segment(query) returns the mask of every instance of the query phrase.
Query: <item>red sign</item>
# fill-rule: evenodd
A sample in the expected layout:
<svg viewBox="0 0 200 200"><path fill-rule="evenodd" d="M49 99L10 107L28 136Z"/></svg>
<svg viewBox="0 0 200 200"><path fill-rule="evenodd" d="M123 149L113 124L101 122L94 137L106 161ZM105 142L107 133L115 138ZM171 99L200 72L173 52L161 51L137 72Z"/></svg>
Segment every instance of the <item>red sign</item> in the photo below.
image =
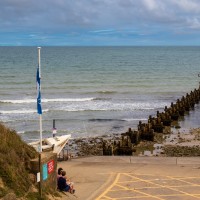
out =
<svg viewBox="0 0 200 200"><path fill-rule="evenodd" d="M48 174L52 173L54 170L54 160L52 160L47 163L48 169Z"/></svg>

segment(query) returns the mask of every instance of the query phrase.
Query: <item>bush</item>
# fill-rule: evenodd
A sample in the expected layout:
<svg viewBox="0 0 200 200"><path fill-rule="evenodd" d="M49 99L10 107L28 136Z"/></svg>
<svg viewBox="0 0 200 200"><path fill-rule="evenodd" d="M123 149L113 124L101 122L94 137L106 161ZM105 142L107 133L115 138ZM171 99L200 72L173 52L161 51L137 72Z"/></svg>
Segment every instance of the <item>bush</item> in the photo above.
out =
<svg viewBox="0 0 200 200"><path fill-rule="evenodd" d="M2 179L4 185L13 191L19 198L19 196L23 196L29 189L32 183L29 177L30 167L30 160L38 156L38 154L35 150L35 149L23 142L19 136L16 132L5 127L4 125L0 124L0 139L1 143L0 148L0 176ZM4 195L6 191L4 188L0 188L0 195Z"/></svg>

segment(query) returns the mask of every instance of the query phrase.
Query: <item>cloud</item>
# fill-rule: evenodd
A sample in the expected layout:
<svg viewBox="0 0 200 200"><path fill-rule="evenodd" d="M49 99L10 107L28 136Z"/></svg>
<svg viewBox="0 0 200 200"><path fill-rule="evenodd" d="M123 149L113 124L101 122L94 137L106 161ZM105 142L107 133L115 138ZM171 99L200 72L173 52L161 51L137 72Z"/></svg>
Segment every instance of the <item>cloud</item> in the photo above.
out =
<svg viewBox="0 0 200 200"><path fill-rule="evenodd" d="M178 6L180 10L184 11L182 12L187 12L192 14L193 13L200 13L200 5L198 0L180 0L178 1L174 1L174 4Z"/></svg>
<svg viewBox="0 0 200 200"><path fill-rule="evenodd" d="M71 33L77 33L77 37L81 35L86 35L91 36L91 33L99 35L119 34L122 38L124 35L131 35L127 33L128 30L135 31L137 35L147 34L147 30L153 34L165 31L176 34L177 30L190 33L194 30L199 32L200 28L200 7L199 0L118 0L73 0L69 1L63 0L36 0L32 1L22 0L0 0L0 31L17 33L22 32L31 35L31 39L38 38L33 34L36 32L42 35L53 34L66 34L71 37Z"/></svg>
<svg viewBox="0 0 200 200"><path fill-rule="evenodd" d="M104 33L113 32L115 30L113 29L104 29L106 30L101 30L89 31L92 33Z"/></svg>
<svg viewBox="0 0 200 200"><path fill-rule="evenodd" d="M144 0L144 2L143 0L144 4L148 10L157 10L155 9L159 8L159 5L156 3L160 3L155 1L156 0Z"/></svg>
<svg viewBox="0 0 200 200"><path fill-rule="evenodd" d="M39 28L42 30L64 30L81 28L86 29L98 27L100 28L107 27L114 27L121 26L126 27L140 23L140 25L150 23L150 24L168 22L169 26L174 24L176 22L183 21L187 24L188 19L194 18L194 12L199 14L200 8L198 1L192 0L181 0L177 1L171 0L166 1L160 0L100 0L102 1L94 0L78 0L74 1L56 0L37 0L33 1L21 0L1 0L0 5L0 12L1 30L8 29L12 29L13 26L19 29L24 29L31 30L29 29Z"/></svg>
<svg viewBox="0 0 200 200"><path fill-rule="evenodd" d="M200 19L198 18L194 18L192 19L188 19L188 23L190 27L190 28L195 29L200 29Z"/></svg>

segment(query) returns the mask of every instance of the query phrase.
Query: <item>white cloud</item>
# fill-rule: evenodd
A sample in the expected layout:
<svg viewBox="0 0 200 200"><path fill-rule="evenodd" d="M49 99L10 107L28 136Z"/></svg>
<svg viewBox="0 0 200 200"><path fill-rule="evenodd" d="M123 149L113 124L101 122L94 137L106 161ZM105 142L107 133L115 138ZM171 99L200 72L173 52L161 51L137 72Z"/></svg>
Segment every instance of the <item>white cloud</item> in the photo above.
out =
<svg viewBox="0 0 200 200"><path fill-rule="evenodd" d="M148 31L156 35L156 33L167 32L171 34L175 33L177 31L186 33L195 30L200 30L200 19L199 15L200 11L200 4L199 0L67 0L36 0L32 1L24 0L0 0L0 28L1 32L23 32L30 36L29 38L37 39L42 38L36 34L34 37L35 32L41 33L41 35L50 34L65 34L72 37L72 33L76 33L80 35L84 33L88 33L88 37L95 34L102 37L106 35L118 34L122 36L131 34L123 30L131 30L136 31L139 35ZM145 35L140 36L145 38Z"/></svg>
<svg viewBox="0 0 200 200"><path fill-rule="evenodd" d="M177 5L182 12L186 11L187 12L191 13L191 15L194 11L195 12L199 13L200 11L200 4L199 0L180 0L178 1L173 1L175 5Z"/></svg>
<svg viewBox="0 0 200 200"><path fill-rule="evenodd" d="M196 18L192 18L194 19L189 19L187 20L189 27L191 27L193 29L200 29L200 19Z"/></svg>
<svg viewBox="0 0 200 200"><path fill-rule="evenodd" d="M156 5L158 5L155 0L145 0L143 1L145 6L146 6L146 8L150 10L154 10L158 8L158 6Z"/></svg>
<svg viewBox="0 0 200 200"><path fill-rule="evenodd" d="M90 31L92 33L99 33L112 32L115 30L113 29L106 29L102 30L98 30Z"/></svg>
<svg viewBox="0 0 200 200"><path fill-rule="evenodd" d="M167 26L174 26L175 23L188 23L188 19L192 20L198 17L194 14L200 12L200 5L197 0L181 0L177 1L173 0L113 0L78 0L74 1L56 0L37 0L33 1L19 0L0 0L0 30L11 29L14 27L20 28L24 30L28 30L38 28L45 31L51 30L60 31L72 29L99 29L111 27L116 28L121 27L123 28L133 26L141 26L148 23L151 27L153 24L162 26L162 22Z"/></svg>

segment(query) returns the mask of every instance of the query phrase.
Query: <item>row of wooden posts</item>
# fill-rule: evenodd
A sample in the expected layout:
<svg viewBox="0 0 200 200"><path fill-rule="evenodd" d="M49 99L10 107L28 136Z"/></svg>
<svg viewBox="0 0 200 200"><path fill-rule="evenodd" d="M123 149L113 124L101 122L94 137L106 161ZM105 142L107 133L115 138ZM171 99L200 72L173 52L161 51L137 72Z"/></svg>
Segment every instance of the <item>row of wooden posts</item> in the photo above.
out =
<svg viewBox="0 0 200 200"><path fill-rule="evenodd" d="M105 141L104 140L103 147L103 154L106 155L130 155L132 154L133 146L138 144L141 140L154 141L154 137L155 133L163 133L165 127L169 125L169 128L174 121L178 121L180 117L182 117L186 114L192 109L194 109L195 104L198 104L200 100L200 87L197 89L195 89L188 94L188 93L180 99L177 99L176 103L172 102L170 107L165 106L164 111L162 112L157 111L156 117L149 116L148 121L147 123L143 123L139 120L138 129L136 130L131 130L131 127L126 133L122 133L120 141L115 141L111 144L109 144Z"/></svg>

